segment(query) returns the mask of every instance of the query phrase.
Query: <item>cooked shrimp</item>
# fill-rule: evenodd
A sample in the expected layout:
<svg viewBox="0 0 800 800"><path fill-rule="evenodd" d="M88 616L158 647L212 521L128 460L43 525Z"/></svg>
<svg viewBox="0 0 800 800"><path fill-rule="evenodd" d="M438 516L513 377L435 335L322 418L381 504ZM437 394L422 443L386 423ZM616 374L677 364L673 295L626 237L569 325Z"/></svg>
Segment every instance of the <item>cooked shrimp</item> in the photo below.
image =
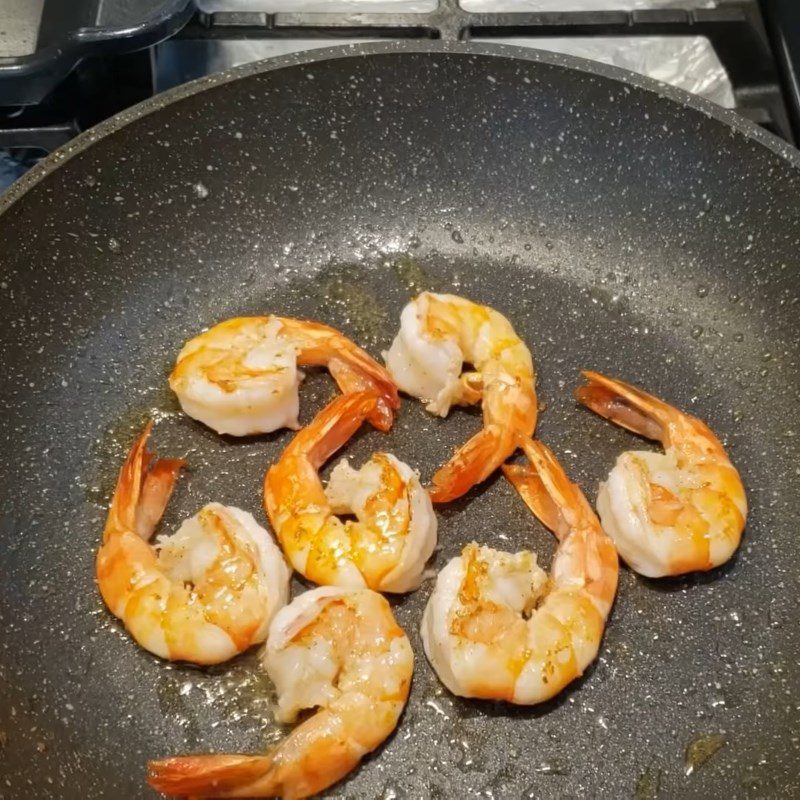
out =
<svg viewBox="0 0 800 800"><path fill-rule="evenodd" d="M550 451L543 444L526 439L522 444L531 466L505 466L504 471L533 512L560 540L549 577L537 564L536 555L528 551L510 554L471 543L441 571L423 617L421 634L427 657L447 689L458 695L529 705L549 700L583 672L597 655L608 614L616 593L618 569L617 552L579 488L570 482Z"/></svg>
<svg viewBox="0 0 800 800"><path fill-rule="evenodd" d="M148 781L153 787L167 795L201 797L267 797L304 798L326 789L351 772L365 755L379 746L394 730L407 700L413 671L413 655L408 639L396 622L386 599L373 591L322 587L302 594L278 613L272 623L263 662L278 691L277 720L292 723L303 709L319 709L267 755L205 755L170 758L150 763Z"/></svg>
<svg viewBox="0 0 800 800"><path fill-rule="evenodd" d="M105 602L140 645L161 658L205 664L217 664L264 640L274 613L287 602L290 573L277 546L249 512L212 502L182 524L174 535L160 538L155 548L148 543L167 505L183 461L178 459L157 459L145 450L153 423L148 424L133 445L121 471L113 497L96 565L98 586Z"/></svg>
<svg viewBox="0 0 800 800"><path fill-rule="evenodd" d="M579 401L600 415L625 428L648 438L660 441L666 452L631 451L622 453L598 492L597 507L605 529L613 539L622 558L636 572L649 577L673 576L695 571L707 571L728 561L739 546L747 512L745 492L739 474L730 461L721 443L705 423L630 385L594 372L583 372L589 384L578 388L576 395Z"/></svg>
<svg viewBox="0 0 800 800"><path fill-rule="evenodd" d="M505 317L493 309L453 295L426 293L421 294L403 309L399 332L385 356L388 369L402 391L424 400L428 411L444 418L453 404L468 405L482 402L483 429L458 449L450 461L433 475L431 495L433 502L447 502L464 494L474 485L488 478L516 449L518 435L532 435L537 417L534 368L530 352ZM462 372L465 361L473 366L473 371Z"/></svg>
<svg viewBox="0 0 800 800"><path fill-rule="evenodd" d="M390 454L377 453L357 472L344 460L334 468L326 490L317 471L354 433L374 409L377 399L367 391L338 397L305 428L297 433L280 458L267 472L264 482L264 501L268 516L287 557L296 570L315 583L357 588L365 587L386 592L407 592L419 586L425 564L436 545L437 522L429 496L413 470ZM335 514L355 514L356 520L341 521Z"/></svg>
<svg viewBox="0 0 800 800"><path fill-rule="evenodd" d="M241 436L274 431L284 427L298 429L299 384L303 376L297 366L326 366L344 393L369 389L381 399L370 416L370 422L383 431L392 426L394 412L399 406L397 388L384 368L340 332L319 323L275 316L232 318L216 325L188 341L181 350L169 381L185 413L220 433Z"/></svg>

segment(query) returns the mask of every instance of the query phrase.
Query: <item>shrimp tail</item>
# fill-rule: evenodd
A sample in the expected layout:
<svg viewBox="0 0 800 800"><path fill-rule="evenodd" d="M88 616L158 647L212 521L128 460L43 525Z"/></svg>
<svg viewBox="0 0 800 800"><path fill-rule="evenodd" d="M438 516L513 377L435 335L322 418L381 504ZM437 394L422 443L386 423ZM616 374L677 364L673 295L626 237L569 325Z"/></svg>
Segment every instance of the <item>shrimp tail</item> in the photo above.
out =
<svg viewBox="0 0 800 800"><path fill-rule="evenodd" d="M335 329L320 323L281 318L282 327L302 337L303 344L298 354L299 363L305 365L325 365L341 390L345 394L368 390L379 397L379 401L368 417L369 422L378 429L385 432L391 428L394 420L394 413L400 406L398 388L388 371L371 357L368 353L344 337Z"/></svg>
<svg viewBox="0 0 800 800"><path fill-rule="evenodd" d="M233 755L196 755L174 757L148 762L147 782L150 786L166 795L182 797L225 797L248 796L247 788L272 770L274 760L269 756Z"/></svg>
<svg viewBox="0 0 800 800"><path fill-rule="evenodd" d="M281 458L307 457L316 470L346 443L375 409L379 400L372 392L363 391L338 396L315 417L309 425L299 431L287 447Z"/></svg>
<svg viewBox="0 0 800 800"><path fill-rule="evenodd" d="M146 446L153 427L152 421L148 421L143 430L134 442L120 472L112 500L104 537L105 541L113 530L133 530L145 540L149 539L162 516L174 488L178 475L186 462L181 459L158 459L146 450Z"/></svg>
<svg viewBox="0 0 800 800"><path fill-rule="evenodd" d="M555 456L541 441L520 437L520 445L529 461L529 466L505 465L503 471L536 517L553 532L560 543L553 569L554 576L562 570L573 577L581 576L586 590L605 619L608 614L616 594L618 578L618 556L613 543L604 532L592 508L579 486L571 482Z"/></svg>
<svg viewBox="0 0 800 800"><path fill-rule="evenodd" d="M464 495L471 487L487 478L513 453L517 446L517 437L507 429L499 425L489 425L481 430L456 451L453 457L434 474L430 491L431 500L435 503L448 502Z"/></svg>
<svg viewBox="0 0 800 800"><path fill-rule="evenodd" d="M668 421L671 409L666 403L651 395L618 379L611 378L593 371L584 371L580 374L587 379L587 384L576 388L575 397L579 402L601 416L628 430L650 439L661 441Z"/></svg>
<svg viewBox="0 0 800 800"><path fill-rule="evenodd" d="M349 394L366 391L370 391L378 396L378 402L367 418L371 425L380 431L387 432L392 426L394 419L394 412L401 406L397 387L386 372L356 348L350 355L350 363L340 359L332 359L328 365L330 373L344 394Z"/></svg>
<svg viewBox="0 0 800 800"><path fill-rule="evenodd" d="M503 472L536 517L561 540L576 526L575 512L586 511L593 515L580 489L572 483L551 451L542 442L525 437L520 439L520 444L530 463L529 465L503 465Z"/></svg>
<svg viewBox="0 0 800 800"><path fill-rule="evenodd" d="M560 510L552 499L538 474L529 465L505 464L502 468L503 473L535 516L549 529L555 533L561 538L563 527L563 518Z"/></svg>
<svg viewBox="0 0 800 800"><path fill-rule="evenodd" d="M153 461L150 469L144 479L136 514L136 532L147 541L152 535L165 510L174 488L178 475L186 462L182 459L158 459Z"/></svg>

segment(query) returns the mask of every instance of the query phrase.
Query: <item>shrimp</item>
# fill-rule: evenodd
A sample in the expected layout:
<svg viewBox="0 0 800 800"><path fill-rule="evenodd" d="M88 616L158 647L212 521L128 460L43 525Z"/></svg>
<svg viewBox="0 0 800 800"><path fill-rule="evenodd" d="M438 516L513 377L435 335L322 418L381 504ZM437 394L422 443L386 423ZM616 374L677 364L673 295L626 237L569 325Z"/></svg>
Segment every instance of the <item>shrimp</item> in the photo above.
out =
<svg viewBox="0 0 800 800"><path fill-rule="evenodd" d="M240 436L270 432L286 427L298 430L299 395L298 391L303 375L298 366L325 366L344 393L369 389L380 398L370 417L370 422L384 432L391 427L395 411L400 407L397 388L384 368L340 332L319 323L275 316L232 318L218 324L188 341L181 350L168 382L186 413L219 433Z"/></svg>
<svg viewBox="0 0 800 800"><path fill-rule="evenodd" d="M97 558L95 574L103 600L141 646L163 659L188 661L203 665L220 663L265 639L273 614L287 602L290 573L278 547L251 514L234 507L211 503L183 523L174 535L160 538L155 548L148 543L164 511L184 462L179 459L157 459L145 449L153 425L150 421L134 443L120 473Z"/></svg>
<svg viewBox="0 0 800 800"><path fill-rule="evenodd" d="M597 506L603 525L614 541L622 558L633 570L647 577L675 576L694 571L707 571L728 561L739 546L747 514L747 502L741 479L718 439L705 423L622 381L589 371L582 373L589 383L576 389L576 397L582 404L618 425L648 438L660 441L666 452L631 451L622 453L598 492Z"/></svg>
<svg viewBox="0 0 800 800"><path fill-rule="evenodd" d="M149 763L148 783L167 795L201 797L267 797L304 798L330 787L353 770L365 755L379 746L395 729L408 697L413 670L413 656L408 637L398 625L385 598L369 589L349 590L323 586L304 593L277 613L271 627L262 661L278 692L277 720L292 723L303 709L318 708L267 755L201 755L169 758Z"/></svg>
<svg viewBox="0 0 800 800"><path fill-rule="evenodd" d="M559 542L550 577L538 566L536 555L528 551L510 554L471 543L442 569L424 613L421 630L425 653L444 685L456 695L529 705L547 701L584 672L597 655L607 618L615 597L618 578L617 552L579 488L570 482L550 451L543 444L527 439L521 442L531 466L506 465L503 470L536 516L553 531Z"/></svg>
<svg viewBox="0 0 800 800"><path fill-rule="evenodd" d="M437 522L429 496L413 470L390 454L377 453L357 472L344 460L334 468L327 489L323 487L317 471L353 434L374 409L377 399L367 391L338 397L292 440L279 459L267 472L264 482L264 502L269 519L287 557L296 571L315 583L390 592L408 592L420 584L425 564L434 550L437 539ZM355 514L356 520L342 521L335 514Z"/></svg>
<svg viewBox="0 0 800 800"><path fill-rule="evenodd" d="M384 356L389 371L401 390L426 402L426 411L445 417L453 404L468 405L482 402L483 428L455 452L453 457L434 474L431 497L434 502L447 502L463 495L473 486L489 477L516 449L518 435L533 435L538 413L534 369L531 355L506 318L493 309L456 296L424 292L402 310L400 331ZM473 366L473 371L461 372L465 361Z"/></svg>

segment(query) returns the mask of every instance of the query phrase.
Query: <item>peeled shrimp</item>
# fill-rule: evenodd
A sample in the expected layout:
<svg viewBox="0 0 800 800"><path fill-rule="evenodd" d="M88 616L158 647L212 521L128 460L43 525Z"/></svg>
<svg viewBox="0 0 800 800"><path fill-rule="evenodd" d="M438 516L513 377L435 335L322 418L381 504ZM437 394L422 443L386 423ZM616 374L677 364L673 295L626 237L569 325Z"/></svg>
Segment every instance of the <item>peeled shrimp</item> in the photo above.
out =
<svg viewBox="0 0 800 800"><path fill-rule="evenodd" d="M317 470L346 443L374 409L377 399L367 391L338 397L305 428L298 432L279 459L267 472L264 482L264 502L269 519L285 553L295 570L316 583L389 592L406 592L418 587L425 565L436 545L437 522L429 496L413 470L390 454L377 453L359 470L354 470L345 459L334 468L327 489L323 487ZM335 514L355 514L356 520L341 521Z"/></svg>
<svg viewBox="0 0 800 800"><path fill-rule="evenodd" d="M597 506L604 527L613 539L621 556L633 570L648 577L660 577L709 570L729 560L739 545L747 514L747 503L741 479L718 439L705 423L630 385L594 372L583 372L589 384L579 387L576 394L579 401L600 415L623 427L648 438L660 441L666 452L631 451L622 453L598 493Z"/></svg>
<svg viewBox="0 0 800 800"><path fill-rule="evenodd" d="M399 332L385 356L387 368L402 391L424 400L427 411L445 417L453 404L468 405L482 402L483 429L457 450L452 459L434 474L431 497L434 502L447 502L464 494L474 485L486 479L515 451L518 435L532 435L537 419L537 403L534 370L531 355L506 318L496 311L460 297L426 292L421 294L403 309ZM474 370L461 373L465 362L471 364Z"/></svg>
<svg viewBox="0 0 800 800"><path fill-rule="evenodd" d="M536 555L526 550L512 555L472 543L442 569L423 616L421 633L427 657L443 683L456 695L529 705L549 700L583 672L597 655L608 614L616 593L618 573L617 552L579 488L570 482L550 451L543 444L526 439L521 443L531 466L505 466L504 471L536 516L553 532L559 541L550 577L537 565Z"/></svg>
<svg viewBox="0 0 800 800"><path fill-rule="evenodd" d="M397 388L384 368L340 332L319 323L275 316L232 318L216 325L188 341L181 350L169 381L185 413L220 433L241 436L274 431L285 427L298 429L299 397L298 388L303 375L298 366L326 366L344 393L369 389L380 398L370 418L371 424L384 431L392 426L394 412L399 406Z"/></svg>
<svg viewBox="0 0 800 800"><path fill-rule="evenodd" d="M205 664L217 664L264 640L274 613L287 602L290 573L281 553L268 534L247 511L211 502L182 524L174 535L160 538L155 548L148 543L167 505L183 461L178 459L157 459L145 449L153 424L149 423L133 445L121 471L113 497L96 564L98 586L105 602L140 645L161 658Z"/></svg>
<svg viewBox="0 0 800 800"><path fill-rule="evenodd" d="M302 594L275 615L264 654L264 666L276 686L278 698L277 720L292 723L304 709L319 709L267 755L203 755L178 757L150 762L148 780L155 789L172 796L213 797L267 797L304 798L328 788L352 771L366 754L378 747L394 730L407 700L413 671L413 655L407 636L397 624L386 599L373 591L323 587Z"/></svg>

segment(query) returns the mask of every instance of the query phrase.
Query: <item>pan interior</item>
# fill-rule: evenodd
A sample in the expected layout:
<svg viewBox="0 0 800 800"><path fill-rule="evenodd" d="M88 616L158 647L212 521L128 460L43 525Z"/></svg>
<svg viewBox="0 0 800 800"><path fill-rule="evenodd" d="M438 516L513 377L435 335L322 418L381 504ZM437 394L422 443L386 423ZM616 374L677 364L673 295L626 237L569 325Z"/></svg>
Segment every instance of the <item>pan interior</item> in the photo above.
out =
<svg viewBox="0 0 800 800"><path fill-rule="evenodd" d="M318 319L339 328L377 356L391 343L403 305L420 290L453 291L506 313L535 354L542 410L538 432L592 499L619 452L651 446L578 408L571 396L581 369L592 368L628 379L707 420L726 443L748 489L751 511L743 546L731 563L710 574L657 582L624 571L598 663L553 702L531 709L461 700L444 691L425 661L417 628L433 582L392 603L417 655L411 700L395 736L330 797L606 797L792 796L799 790L797 590L798 324L796 253L800 208L797 173L768 149L689 108L611 79L542 62L464 53L395 53L338 59L259 73L175 102L118 130L52 172L0 217L0 359L5 373L0 390L3 579L0 583L2 772L9 797L150 797L142 782L146 759L187 751L260 751L284 733L271 721L272 691L251 653L213 670L163 664L137 648L103 607L94 585L94 555L118 466L145 418L155 418L154 450L190 461L161 526L165 532L210 500L242 506L263 519L260 494L263 472L290 438L288 431L244 440L220 437L180 414L165 381L184 339L229 315L273 313ZM501 478L441 509L437 570L471 540L510 550L532 547L549 566L554 543ZM457 410L441 421L407 398L391 434L363 429L343 453L358 463L383 448L419 469L425 479L481 424L478 411ZM302 389L303 422L334 395L330 377L311 372ZM696 737L722 737L724 747L687 776L685 750Z"/></svg>

